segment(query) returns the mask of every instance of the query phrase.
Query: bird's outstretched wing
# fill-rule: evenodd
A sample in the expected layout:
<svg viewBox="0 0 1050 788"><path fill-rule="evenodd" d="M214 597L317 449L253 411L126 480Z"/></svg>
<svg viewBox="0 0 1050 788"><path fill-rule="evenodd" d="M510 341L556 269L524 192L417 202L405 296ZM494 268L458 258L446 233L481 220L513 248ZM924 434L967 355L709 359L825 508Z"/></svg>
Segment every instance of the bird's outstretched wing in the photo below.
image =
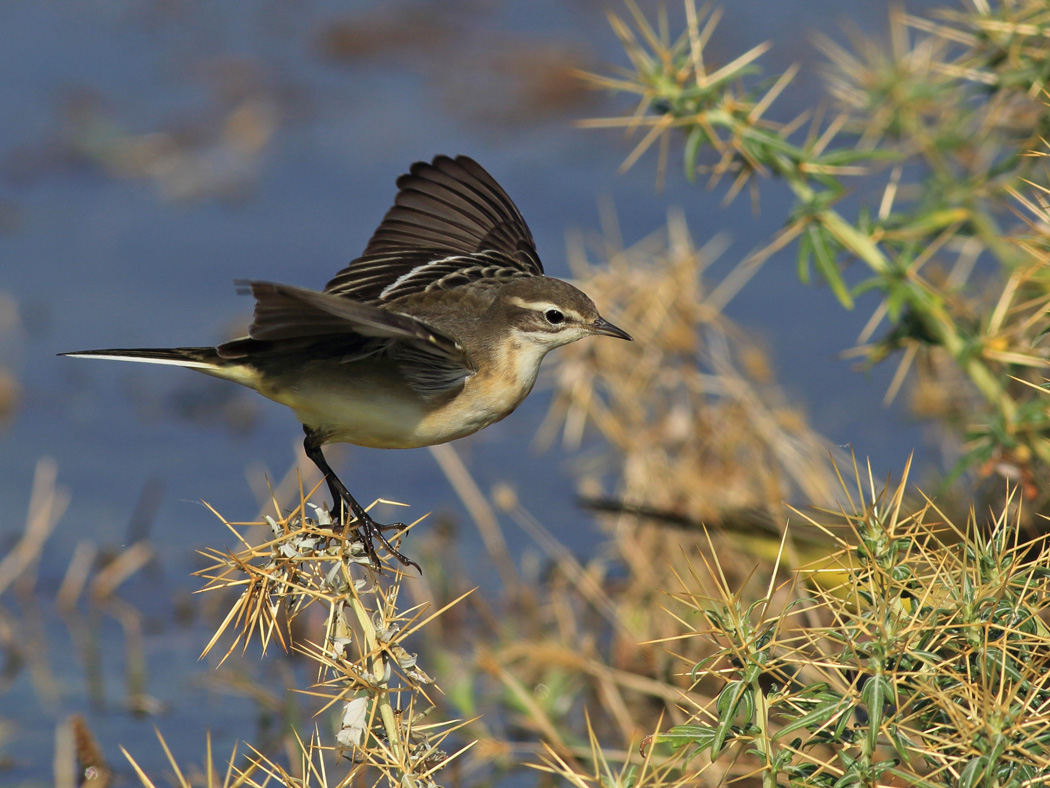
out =
<svg viewBox="0 0 1050 788"><path fill-rule="evenodd" d="M335 295L278 283L251 281L237 283L257 300L248 337L225 343L216 349L222 359L251 361L286 353L309 350L350 361L377 354L389 354L401 367L410 384L426 395L454 388L475 371L474 363L459 342L413 317Z"/></svg>
<svg viewBox="0 0 1050 788"><path fill-rule="evenodd" d="M325 293L371 303L389 302L436 287L446 289L489 278L542 275L543 269L529 228L512 200L484 169L468 157L437 156L431 163L417 162L397 181L398 193L394 203L371 238L363 254L338 273L325 287Z"/></svg>

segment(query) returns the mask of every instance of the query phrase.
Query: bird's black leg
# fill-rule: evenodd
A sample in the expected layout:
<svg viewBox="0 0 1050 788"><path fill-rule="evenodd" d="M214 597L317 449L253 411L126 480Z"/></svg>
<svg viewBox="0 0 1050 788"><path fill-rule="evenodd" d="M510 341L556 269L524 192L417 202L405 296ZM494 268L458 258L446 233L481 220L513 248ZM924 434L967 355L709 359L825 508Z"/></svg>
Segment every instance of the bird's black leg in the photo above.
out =
<svg viewBox="0 0 1050 788"><path fill-rule="evenodd" d="M353 516L367 553L374 567L380 570L380 562L373 543L375 538L403 565L410 566L421 572L419 565L394 548L384 535L383 530L391 528L403 529L407 527L402 523L383 525L377 523L355 499L329 466L323 454L319 434L304 426L305 435L304 446L306 455L318 468L324 476L333 500L333 506L345 505Z"/></svg>

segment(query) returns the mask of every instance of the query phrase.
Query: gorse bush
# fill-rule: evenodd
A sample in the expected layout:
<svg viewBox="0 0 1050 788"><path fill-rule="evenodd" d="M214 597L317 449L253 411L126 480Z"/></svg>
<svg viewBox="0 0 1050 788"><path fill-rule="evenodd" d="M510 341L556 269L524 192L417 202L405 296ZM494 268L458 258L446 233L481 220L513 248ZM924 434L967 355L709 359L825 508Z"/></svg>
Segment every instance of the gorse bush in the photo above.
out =
<svg viewBox="0 0 1050 788"><path fill-rule="evenodd" d="M816 572L835 574L837 583L816 582L780 610L769 596L747 603L715 580L714 593L688 590L682 595L697 611L696 635L718 643L718 652L691 669L695 681L716 676L724 688L687 723L650 738L649 747L668 745L677 751L684 773L694 763L697 778L719 761L729 761L726 777L753 775L762 786L914 785L919 786L1020 786L1040 784L1050 776L1050 681L1046 670L1050 654L1050 632L1044 624L1050 575L1044 558L1029 558L1031 545L1018 545L1017 521L1003 514L981 528L973 518L960 529L944 520L932 502L907 515L904 508L905 478L891 494L875 495L872 480L858 477L851 508L807 517L808 525L826 530L842 548ZM694 576L690 586L709 587L713 581Z"/></svg>
<svg viewBox="0 0 1050 788"><path fill-rule="evenodd" d="M760 59L767 46L757 47L714 70L703 53L719 18L686 2L687 29L675 40L660 35L632 3L629 21L612 18L632 65L614 77L589 75L593 85L639 99L631 114L588 122L589 127L623 126L643 137L625 163L634 163L648 147L660 143L661 168L677 144L689 179L706 172L712 185L728 178L727 201L748 185L757 196L764 181L774 177L789 186L795 202L782 230L744 264L751 267L793 246L800 281L823 280L846 309L863 293L879 296L857 352L872 364L899 355L899 370L888 396L894 396L912 366L920 369L923 410L938 415L957 432L965 447L950 479L968 470L982 477L999 475L1024 484L1035 513L1043 510L1050 494L1050 424L1044 399L1027 384L1041 384L1049 350L1041 338L1050 301L1045 159L1050 119L1045 88L1050 69L1046 7L1040 0L988 4L981 0L968 11L940 11L927 20L896 11L891 14L891 49L856 36L852 52L827 40L819 42L830 58L828 90L839 112L823 123L819 110L805 111L786 124L767 119L774 102L788 92L794 69L771 78L761 74ZM877 176L884 185L872 200L845 200L851 190L869 191ZM845 268L862 270L847 281Z"/></svg>

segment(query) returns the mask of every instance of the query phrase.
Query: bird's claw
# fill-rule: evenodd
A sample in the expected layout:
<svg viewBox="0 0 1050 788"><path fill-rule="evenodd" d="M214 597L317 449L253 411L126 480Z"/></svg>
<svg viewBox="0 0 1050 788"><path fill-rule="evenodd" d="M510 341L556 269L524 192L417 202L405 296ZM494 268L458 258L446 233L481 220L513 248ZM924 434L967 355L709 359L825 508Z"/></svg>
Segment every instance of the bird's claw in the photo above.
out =
<svg viewBox="0 0 1050 788"><path fill-rule="evenodd" d="M382 565L375 546L374 541L378 541L386 550L404 566L411 566L422 574L420 565L406 556L394 547L384 534L384 531L394 530L399 533L404 531L407 527L404 523L398 522L387 524L378 523L364 510L350 505L344 501L341 510L341 522L357 529L366 553L375 571L382 571ZM349 507L352 519L346 519Z"/></svg>

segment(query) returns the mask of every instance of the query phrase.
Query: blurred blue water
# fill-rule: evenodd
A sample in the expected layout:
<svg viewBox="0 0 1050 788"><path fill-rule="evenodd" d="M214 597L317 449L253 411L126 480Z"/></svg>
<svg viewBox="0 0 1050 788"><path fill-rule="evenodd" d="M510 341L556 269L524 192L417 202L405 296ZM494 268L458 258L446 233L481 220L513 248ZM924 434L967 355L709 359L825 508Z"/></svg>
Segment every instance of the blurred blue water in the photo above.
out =
<svg viewBox="0 0 1050 788"><path fill-rule="evenodd" d="M13 224L0 237L0 288L17 299L26 329L0 346L25 391L13 425L0 436L0 550L18 533L37 457L51 455L73 497L44 570L45 582L56 583L74 543L84 537L119 546L138 494L154 478L166 488L152 531L172 587L195 588L193 549L231 541L200 500L237 520L257 511L245 474L284 476L301 438L299 427L284 409L223 384L178 370L54 358L57 352L96 347L210 344L229 336L249 317L251 302L234 294L232 279L250 277L319 287L362 247L394 196L394 180L411 162L441 153L472 155L503 182L532 227L549 274L566 275L564 235L571 228L598 228L597 196L612 196L628 243L663 227L668 206L683 206L695 239L726 231L734 240L722 271L777 230L787 202L774 186L764 190L762 215L719 207L720 195L686 183L673 169L666 188L655 196L653 156L622 176L616 172L628 149L619 134L574 130L571 119L615 112L600 94L574 94L554 113L539 106L514 114L525 88L507 61L545 42L581 68L624 62L599 2L487 4L468 2L428 5L316 2L277 4L94 2L0 5L0 167L0 208ZM877 419L890 368L863 377L834 356L853 342L868 313L863 302L853 314L843 314L826 290L798 285L791 256L773 261L728 310L732 317L766 337L783 384L817 413L823 433L870 456L879 475L898 470L920 439L895 409ZM526 450L547 406L541 391L509 419L457 444L483 490L508 481L571 549L585 551L596 536L589 519L572 508L572 457ZM770 38L775 46L764 62L771 71L797 61L804 66L794 94L808 102L817 90L810 30L834 34L844 20L869 32L885 29L888 4L856 1L777 3L749 0L729 6L709 55L725 59ZM411 490L412 516L431 509L467 519L427 451L383 453L350 448L334 455L344 480L364 499ZM193 153L172 173L120 177L99 151L121 133L140 135L167 131ZM41 751L22 750L30 776L45 779L50 723L85 704L72 676L58 706L21 716ZM374 31L403 31L392 47L370 49L378 33L353 42L359 56L337 61L323 55L324 29L349 18ZM164 672L175 683L190 677L202 632L185 630L185 642L166 631ZM221 128L238 108L268 136L260 150L245 153L223 139ZM91 720L111 755L132 736L152 737L149 724L117 725L112 714ZM230 400L255 419L245 431L233 431L221 419L179 417ZM31 687L22 679L2 701L2 717L33 706ZM186 169L196 170L199 193L172 198ZM189 736L199 743L204 723L222 723L222 709L208 709ZM461 552L467 560L479 550L466 524ZM507 526L516 553L530 548L529 540ZM524 76L539 65L524 60Z"/></svg>

